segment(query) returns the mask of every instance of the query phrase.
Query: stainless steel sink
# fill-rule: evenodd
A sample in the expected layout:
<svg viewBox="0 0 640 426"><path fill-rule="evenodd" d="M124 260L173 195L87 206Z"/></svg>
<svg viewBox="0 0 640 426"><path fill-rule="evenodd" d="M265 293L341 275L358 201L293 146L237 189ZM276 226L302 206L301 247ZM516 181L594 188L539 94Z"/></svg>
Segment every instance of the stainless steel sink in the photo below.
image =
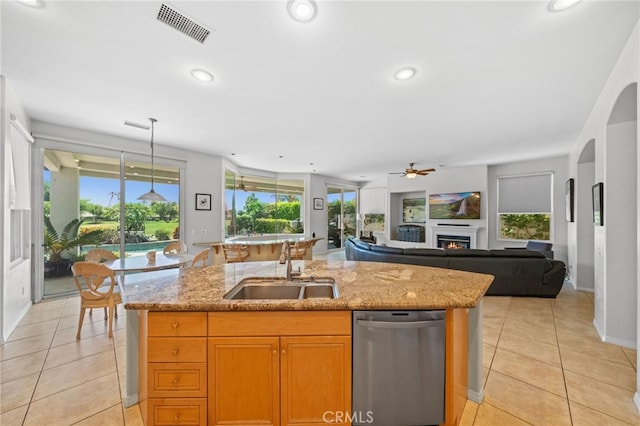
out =
<svg viewBox="0 0 640 426"><path fill-rule="evenodd" d="M337 298L339 293L334 278L309 276L307 277L300 276L288 281L282 277L251 277L241 280L236 286L223 296L224 299L241 300L264 300L283 299L296 300L314 298Z"/></svg>
<svg viewBox="0 0 640 426"><path fill-rule="evenodd" d="M307 285L303 286L303 298L336 298L337 287L333 284L334 285L319 284L321 285Z"/></svg>

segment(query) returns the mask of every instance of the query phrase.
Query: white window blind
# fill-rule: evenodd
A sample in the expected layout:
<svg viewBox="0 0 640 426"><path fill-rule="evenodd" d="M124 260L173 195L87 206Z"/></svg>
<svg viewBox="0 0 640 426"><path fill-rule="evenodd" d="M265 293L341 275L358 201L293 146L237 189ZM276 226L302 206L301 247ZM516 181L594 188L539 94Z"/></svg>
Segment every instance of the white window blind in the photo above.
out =
<svg viewBox="0 0 640 426"><path fill-rule="evenodd" d="M543 174L512 176L498 177L498 213L543 213L552 211L552 173L545 173Z"/></svg>

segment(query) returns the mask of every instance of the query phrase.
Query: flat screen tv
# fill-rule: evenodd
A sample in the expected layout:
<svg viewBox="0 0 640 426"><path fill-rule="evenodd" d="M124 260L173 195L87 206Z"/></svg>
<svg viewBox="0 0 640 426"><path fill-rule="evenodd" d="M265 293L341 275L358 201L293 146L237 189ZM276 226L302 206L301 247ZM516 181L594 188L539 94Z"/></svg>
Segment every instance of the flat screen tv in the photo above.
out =
<svg viewBox="0 0 640 426"><path fill-rule="evenodd" d="M429 194L429 219L480 219L480 192L463 192L461 193L453 193Z"/></svg>

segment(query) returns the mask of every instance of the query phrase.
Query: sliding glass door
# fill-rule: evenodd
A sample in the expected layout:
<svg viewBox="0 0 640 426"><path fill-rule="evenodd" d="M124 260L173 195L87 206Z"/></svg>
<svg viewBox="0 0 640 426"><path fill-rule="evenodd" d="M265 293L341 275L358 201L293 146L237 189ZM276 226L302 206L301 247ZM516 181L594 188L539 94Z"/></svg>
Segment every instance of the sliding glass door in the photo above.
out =
<svg viewBox="0 0 640 426"><path fill-rule="evenodd" d="M336 187L327 187L327 208L328 214L327 218L328 234L327 248L328 250L341 248L344 240L349 236L356 235L357 223L357 193L355 189Z"/></svg>
<svg viewBox="0 0 640 426"><path fill-rule="evenodd" d="M44 275L43 280L43 298L72 294L77 291L71 275L71 266L74 262L83 260L89 250L99 247L112 251L117 257L141 255L150 250L161 250L170 240L179 239L179 194L180 172L179 167L161 166L155 168L155 190L167 199L167 203L141 201L136 198L150 189L150 165L137 157L138 161L128 160L125 155L116 152L113 157L50 149L44 149L43 183L44 187L43 209L44 213L43 250Z"/></svg>

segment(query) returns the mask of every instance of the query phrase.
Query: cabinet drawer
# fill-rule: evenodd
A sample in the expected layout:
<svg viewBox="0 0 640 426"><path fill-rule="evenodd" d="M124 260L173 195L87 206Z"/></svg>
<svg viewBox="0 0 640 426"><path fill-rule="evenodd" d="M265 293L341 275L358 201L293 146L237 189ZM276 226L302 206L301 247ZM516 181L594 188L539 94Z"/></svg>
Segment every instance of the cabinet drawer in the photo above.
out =
<svg viewBox="0 0 640 426"><path fill-rule="evenodd" d="M209 336L272 336L303 335L351 335L351 311L271 311L265 312L239 311L237 312L209 312Z"/></svg>
<svg viewBox="0 0 640 426"><path fill-rule="evenodd" d="M148 336L155 336L177 337L181 336L207 336L207 312L149 312L148 317Z"/></svg>
<svg viewBox="0 0 640 426"><path fill-rule="evenodd" d="M151 425L165 426L166 425L207 425L207 419L206 398L150 398L148 401L148 411L149 415L148 420Z"/></svg>
<svg viewBox="0 0 640 426"><path fill-rule="evenodd" d="M182 338L148 338L148 345L147 362L206 362L207 356L207 342L206 338L192 338L188 337Z"/></svg>
<svg viewBox="0 0 640 426"><path fill-rule="evenodd" d="M148 397L207 397L207 367L206 363L150 363L148 366Z"/></svg>

